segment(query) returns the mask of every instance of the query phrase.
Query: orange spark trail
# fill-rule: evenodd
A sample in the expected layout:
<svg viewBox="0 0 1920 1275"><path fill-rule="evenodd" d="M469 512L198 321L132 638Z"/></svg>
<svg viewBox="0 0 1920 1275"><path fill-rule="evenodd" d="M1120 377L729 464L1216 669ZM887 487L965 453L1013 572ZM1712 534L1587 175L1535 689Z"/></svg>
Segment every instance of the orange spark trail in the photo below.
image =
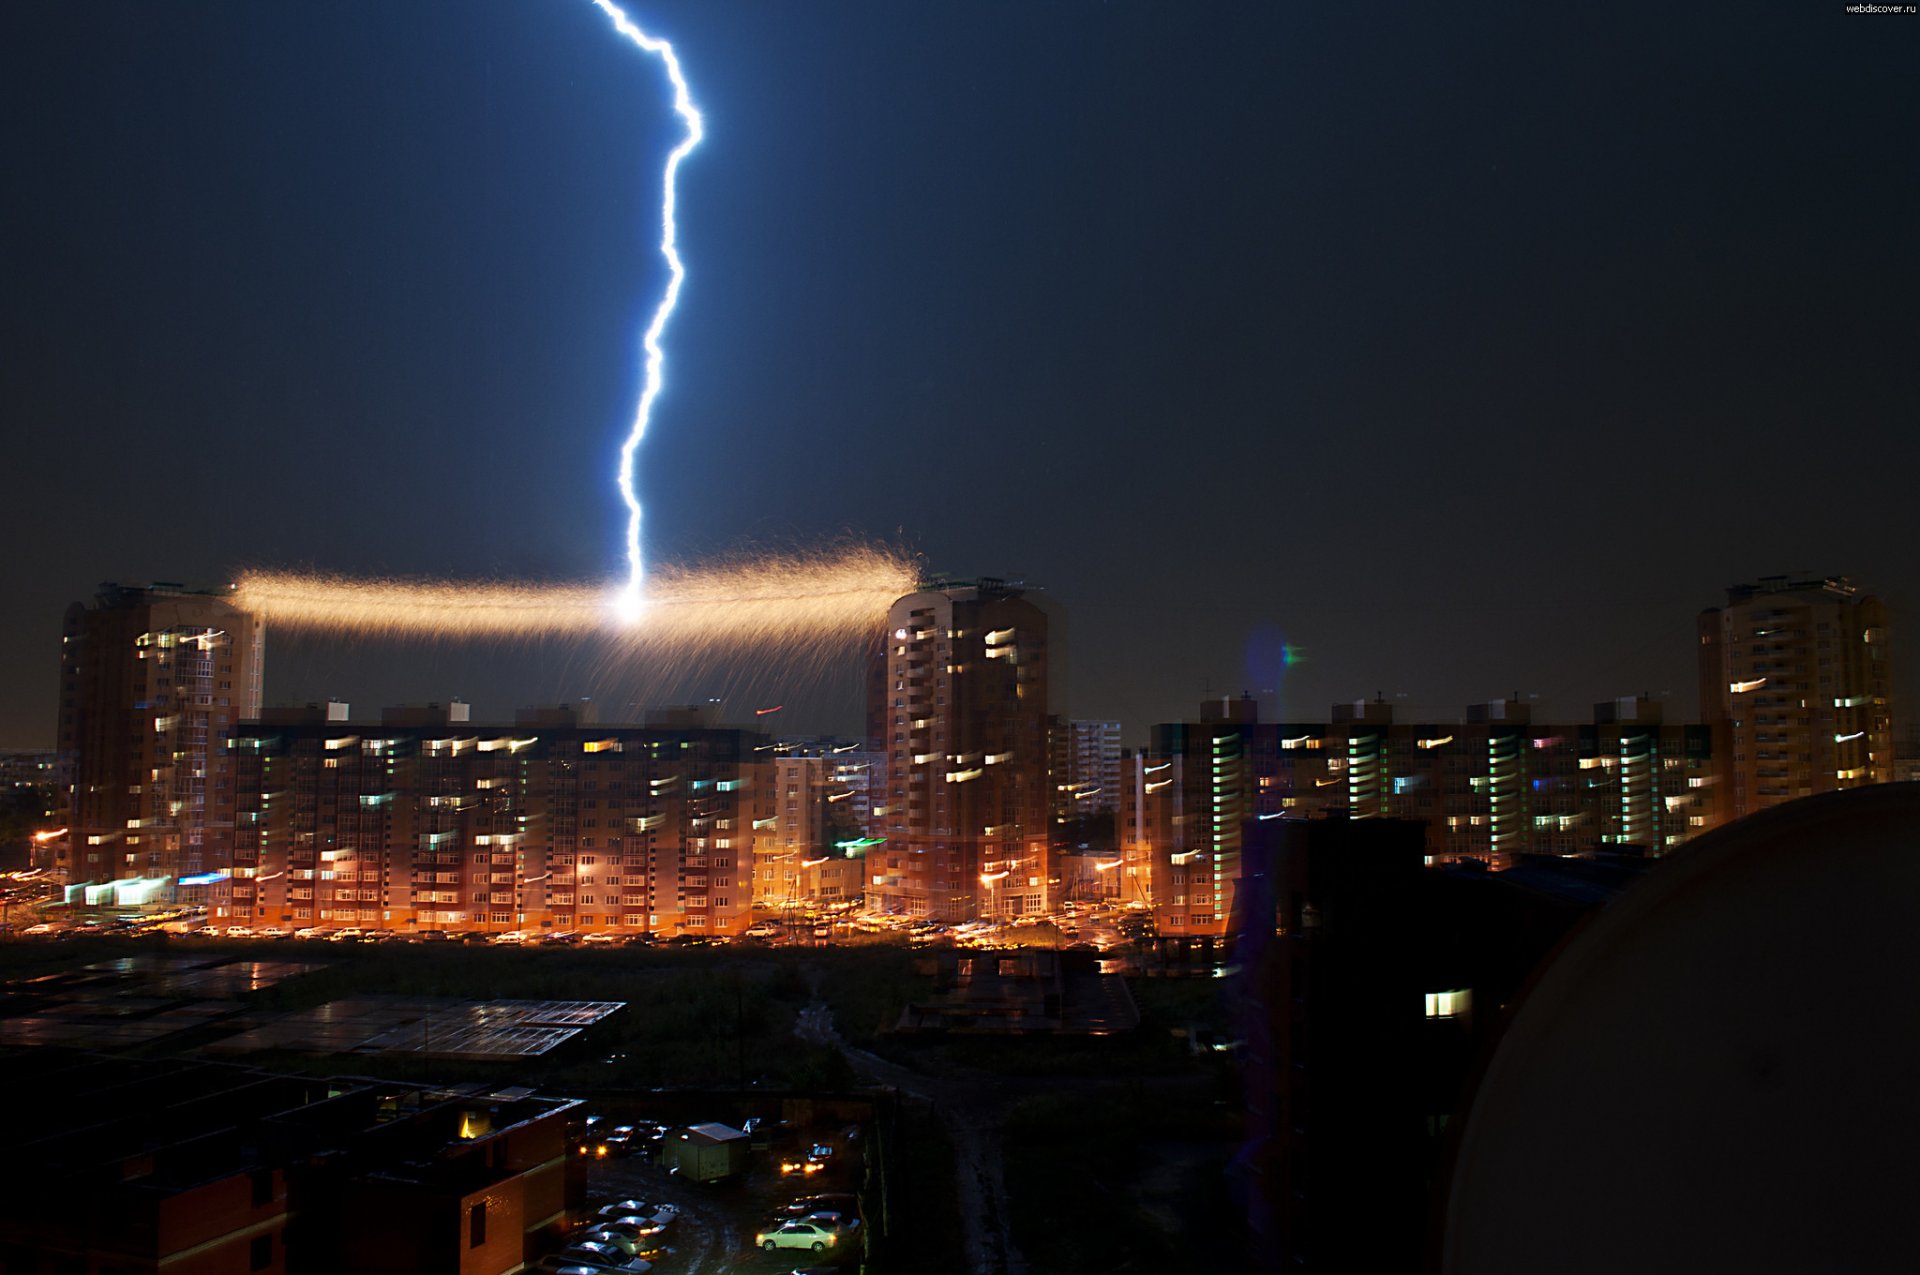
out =
<svg viewBox="0 0 1920 1275"><path fill-rule="evenodd" d="M692 657L766 647L804 647L871 635L894 600L918 586L912 561L879 548L857 547L830 553L763 557L700 569L664 566L653 571L642 605L634 612L616 586L350 578L336 575L258 571L245 574L236 585L235 603L276 625L295 630L327 630L371 638L406 638L447 641L600 636Z"/></svg>

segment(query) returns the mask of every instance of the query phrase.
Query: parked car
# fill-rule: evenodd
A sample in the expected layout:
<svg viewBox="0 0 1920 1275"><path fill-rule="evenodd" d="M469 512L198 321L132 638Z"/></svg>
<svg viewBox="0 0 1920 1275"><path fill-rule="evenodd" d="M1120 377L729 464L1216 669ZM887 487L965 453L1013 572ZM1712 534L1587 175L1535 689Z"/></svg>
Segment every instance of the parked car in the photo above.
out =
<svg viewBox="0 0 1920 1275"><path fill-rule="evenodd" d="M625 1275L646 1275L653 1267L645 1259L621 1257L617 1250L609 1250L611 1257L596 1256L592 1252L582 1255L578 1248L570 1248L543 1258L535 1265L535 1269L547 1275L602 1275L609 1271L621 1272Z"/></svg>
<svg viewBox="0 0 1920 1275"><path fill-rule="evenodd" d="M675 1220L673 1215L642 1214L638 1215L624 1215L602 1220L600 1225L624 1228L622 1233L631 1232L631 1237L637 1240L650 1238L661 1235Z"/></svg>
<svg viewBox="0 0 1920 1275"><path fill-rule="evenodd" d="M616 1249L626 1258L641 1256L643 1251L651 1247L645 1237L633 1232L634 1228L618 1229L615 1223L603 1223L575 1237L572 1242L576 1244L587 1242L602 1244Z"/></svg>
<svg viewBox="0 0 1920 1275"><path fill-rule="evenodd" d="M608 1219L636 1216L647 1218L664 1218L670 1220L679 1214L678 1206L667 1203L652 1204L636 1198L628 1198L605 1205L597 1211L597 1216Z"/></svg>
<svg viewBox="0 0 1920 1275"><path fill-rule="evenodd" d="M637 1273L651 1270L651 1265L644 1260L628 1255L612 1244L588 1239L572 1243L557 1256L570 1262L602 1269Z"/></svg>
<svg viewBox="0 0 1920 1275"><path fill-rule="evenodd" d="M860 1226L860 1219L833 1211L823 1211L807 1214L801 1221L820 1226L843 1237Z"/></svg>
<svg viewBox="0 0 1920 1275"><path fill-rule="evenodd" d="M786 1223L775 1229L758 1233L755 1238L755 1244L768 1252L783 1248L807 1249L815 1252L824 1252L838 1243L838 1235L833 1231L814 1222L800 1220Z"/></svg>
<svg viewBox="0 0 1920 1275"><path fill-rule="evenodd" d="M670 1217L631 1216L612 1220L603 1220L592 1225L591 1232L586 1238L595 1238L602 1235L631 1255L645 1255L661 1246L664 1232L674 1219Z"/></svg>
<svg viewBox="0 0 1920 1275"><path fill-rule="evenodd" d="M825 1193L805 1196L781 1207L777 1213L787 1219L801 1219L812 1213L829 1211L856 1218L859 1214L857 1197L851 1194L839 1193Z"/></svg>

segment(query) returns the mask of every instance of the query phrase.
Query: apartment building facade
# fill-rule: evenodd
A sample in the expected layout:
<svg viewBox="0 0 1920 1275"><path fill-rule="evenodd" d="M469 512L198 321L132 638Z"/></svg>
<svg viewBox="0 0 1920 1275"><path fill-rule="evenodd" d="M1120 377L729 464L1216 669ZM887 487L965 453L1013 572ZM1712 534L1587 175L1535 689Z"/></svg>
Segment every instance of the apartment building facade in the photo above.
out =
<svg viewBox="0 0 1920 1275"><path fill-rule="evenodd" d="M1716 749L1724 759L1725 817L1737 818L1801 796L1891 781L1896 775L1890 617L1887 605L1842 576L1802 578L1778 576L1729 587L1725 606L1703 610L1698 621L1701 719L1712 728Z"/></svg>
<svg viewBox="0 0 1920 1275"><path fill-rule="evenodd" d="M1428 856L1434 863L1472 860L1503 869L1530 855L1572 856L1610 849L1656 856L1670 852L1718 822L1711 734L1707 727L1664 723L1658 704L1640 697L1600 703L1590 723L1535 724L1526 703L1505 699L1471 706L1458 722L1397 723L1390 705L1376 700L1337 705L1325 723L1261 723L1252 699L1204 704L1199 721L1156 726L1149 749L1126 758L1119 832L1120 898L1152 908L1160 934L1224 935L1231 917L1249 824L1278 819L1390 818L1423 824Z"/></svg>
<svg viewBox="0 0 1920 1275"><path fill-rule="evenodd" d="M259 925L376 927L401 931L600 931L661 936L737 934L750 923L755 824L771 818L770 767L755 749L765 738L750 731L713 727L517 723L507 727L397 713L380 722L352 722L310 710L270 715L235 732L236 828L230 878L207 887L211 915Z"/></svg>
<svg viewBox="0 0 1920 1275"><path fill-rule="evenodd" d="M887 798L876 804L874 835L886 839L867 855L867 896L870 909L950 920L1001 919L1044 913L1051 902L1048 613L1020 588L993 579L925 590L899 599L889 611L883 671L872 692L881 699L869 715L886 758Z"/></svg>
<svg viewBox="0 0 1920 1275"><path fill-rule="evenodd" d="M62 635L58 740L59 767L70 779L65 869L76 888L148 882L158 891L173 881L213 870L229 857L234 823L231 760L224 743L234 725L259 713L264 657L264 624L230 602L226 590L194 590L177 584L103 585L91 604L74 603L66 612Z"/></svg>

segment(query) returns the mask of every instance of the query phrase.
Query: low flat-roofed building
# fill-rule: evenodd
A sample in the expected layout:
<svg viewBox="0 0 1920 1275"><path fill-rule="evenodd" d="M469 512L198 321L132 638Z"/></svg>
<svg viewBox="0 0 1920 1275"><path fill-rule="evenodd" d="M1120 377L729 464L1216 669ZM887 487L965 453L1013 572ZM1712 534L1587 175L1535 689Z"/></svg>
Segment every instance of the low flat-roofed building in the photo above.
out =
<svg viewBox="0 0 1920 1275"><path fill-rule="evenodd" d="M564 1131L572 1100L432 1089L371 1079L283 1076L225 1063L122 1058L47 1048L0 1054L0 1085L33 1101L18 1103L0 1129L0 1157L33 1171L19 1173L0 1200L0 1269L11 1275L72 1270L191 1275L383 1269L489 1275L515 1270L584 1203L583 1181L570 1175Z"/></svg>

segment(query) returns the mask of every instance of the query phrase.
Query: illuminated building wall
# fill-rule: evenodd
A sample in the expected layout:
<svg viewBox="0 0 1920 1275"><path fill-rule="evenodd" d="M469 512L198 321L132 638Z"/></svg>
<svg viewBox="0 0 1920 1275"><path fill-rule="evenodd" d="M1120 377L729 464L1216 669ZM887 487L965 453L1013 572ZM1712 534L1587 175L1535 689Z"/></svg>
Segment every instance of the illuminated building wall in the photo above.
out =
<svg viewBox="0 0 1920 1275"><path fill-rule="evenodd" d="M1529 851L1534 793L1531 756L1535 739L1528 705L1512 699L1470 705L1464 721L1392 727L1387 733L1387 809L1391 817L1421 821L1429 826L1428 855L1444 859L1476 859L1497 867L1507 866L1515 855Z"/></svg>
<svg viewBox="0 0 1920 1275"><path fill-rule="evenodd" d="M1333 710L1333 724L1341 729L1345 753L1344 773L1348 811L1353 818L1384 817L1390 813L1389 800L1392 790L1388 753L1392 715L1391 706L1383 702L1358 701L1351 704L1336 705Z"/></svg>
<svg viewBox="0 0 1920 1275"><path fill-rule="evenodd" d="M1797 797L1894 779L1890 613L1878 598L1863 593L1845 577L1798 579L1780 576L1728 588L1726 606L1705 610L1698 619L1701 717L1714 731L1716 753L1723 759L1725 782L1720 797L1725 818L1736 818Z"/></svg>
<svg viewBox="0 0 1920 1275"><path fill-rule="evenodd" d="M1159 861L1164 848L1180 842L1181 800L1177 792L1184 778L1184 760L1148 751L1128 752L1122 759L1122 791L1117 833L1120 866L1115 870L1120 877L1114 894L1122 903L1153 907L1161 896L1155 887Z"/></svg>
<svg viewBox="0 0 1920 1275"><path fill-rule="evenodd" d="M750 732L705 726L479 725L458 721L357 723L321 720L313 713L276 715L235 732L239 817L231 882L216 914L257 925L508 931L734 934L750 917L755 822L771 819L770 768L753 749L763 738Z"/></svg>
<svg viewBox="0 0 1920 1275"><path fill-rule="evenodd" d="M1628 697L1596 705L1594 725L1582 728L1578 762L1594 837L1602 850L1631 846L1653 855L1667 853L1722 821L1715 796L1718 782L1709 726L1663 724L1660 706L1648 699Z"/></svg>
<svg viewBox="0 0 1920 1275"><path fill-rule="evenodd" d="M829 739L784 740L761 747L770 759L772 809L756 839L754 903L762 907L827 906L859 901L864 891L862 860L871 843L871 796L878 767L875 754L858 744Z"/></svg>
<svg viewBox="0 0 1920 1275"><path fill-rule="evenodd" d="M169 881L213 870L226 862L233 830L231 771L223 740L234 723L258 714L265 630L256 618L229 603L222 592L197 592L174 585L135 587L107 584L91 606L75 603L66 613L62 642L58 753L72 780L68 815L71 862L63 863L74 883L134 878Z"/></svg>
<svg viewBox="0 0 1920 1275"><path fill-rule="evenodd" d="M1050 903L1048 714L1049 666L1047 613L1014 586L983 580L910 594L896 602L887 619L886 674L876 688L883 702L872 718L881 725L889 788L873 834L887 840L868 854L868 905L875 910L958 920L1042 913Z"/></svg>
<svg viewBox="0 0 1920 1275"><path fill-rule="evenodd" d="M1159 933L1168 936L1224 933L1232 908L1234 887L1239 877L1244 826L1258 814L1278 812L1279 793L1259 781L1274 770L1273 727L1260 727L1253 700L1245 697L1204 702L1200 722L1163 724L1154 728L1150 750L1157 771L1149 778L1143 766L1140 794L1147 799L1158 845L1151 857L1150 896Z"/></svg>
<svg viewBox="0 0 1920 1275"><path fill-rule="evenodd" d="M1375 701L1334 706L1331 723L1258 723L1251 700L1204 704L1199 722L1157 725L1149 750L1126 757L1119 824L1121 898L1151 906L1159 932L1170 937L1225 934L1247 826L1264 819L1393 818L1426 826L1426 857L1433 863L1474 860L1500 870L1533 855L1568 856L1623 849L1657 857L1714 826L1712 736L1705 726L1664 724L1653 702L1629 699L1596 705L1593 723L1537 726L1523 702L1503 699L1469 707L1462 721L1396 724L1389 704Z"/></svg>
<svg viewBox="0 0 1920 1275"><path fill-rule="evenodd" d="M804 864L820 856L824 844L828 763L825 757L784 755L776 751L771 758L773 812L770 825L756 837L754 903L771 908L804 902L808 896L803 881Z"/></svg>
<svg viewBox="0 0 1920 1275"><path fill-rule="evenodd" d="M1056 823L1070 823L1094 814L1117 811L1120 803L1121 759L1120 722L1055 718L1049 724L1052 780L1052 813Z"/></svg>

